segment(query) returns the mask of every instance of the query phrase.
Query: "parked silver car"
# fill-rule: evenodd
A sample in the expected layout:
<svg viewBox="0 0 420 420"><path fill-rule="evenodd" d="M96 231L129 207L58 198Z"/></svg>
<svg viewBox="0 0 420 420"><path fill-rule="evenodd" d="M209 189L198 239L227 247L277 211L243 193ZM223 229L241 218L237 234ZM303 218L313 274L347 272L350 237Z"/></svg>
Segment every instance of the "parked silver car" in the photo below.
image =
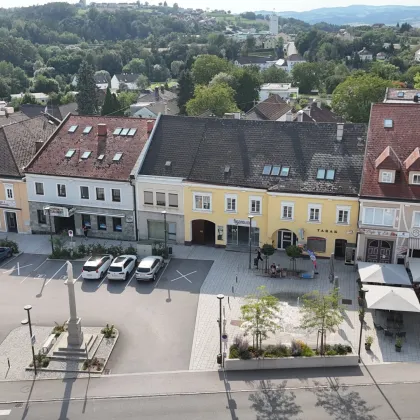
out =
<svg viewBox="0 0 420 420"><path fill-rule="evenodd" d="M135 269L137 261L137 255L120 255L114 259L109 268L108 273L108 280L127 280L131 272Z"/></svg>
<svg viewBox="0 0 420 420"><path fill-rule="evenodd" d="M138 265L136 272L136 280L151 280L155 281L157 279L157 275L159 271L164 265L164 261L162 257L158 256L149 256L151 257L146 257L141 260Z"/></svg>

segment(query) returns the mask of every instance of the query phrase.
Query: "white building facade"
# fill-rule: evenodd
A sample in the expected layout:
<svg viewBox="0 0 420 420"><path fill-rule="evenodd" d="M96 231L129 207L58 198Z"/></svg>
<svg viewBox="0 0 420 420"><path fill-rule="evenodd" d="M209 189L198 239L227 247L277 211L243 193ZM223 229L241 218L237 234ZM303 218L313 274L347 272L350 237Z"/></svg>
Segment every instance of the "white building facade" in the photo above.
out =
<svg viewBox="0 0 420 420"><path fill-rule="evenodd" d="M269 30L272 35L278 35L279 31L278 26L278 15L277 15L273 13L270 17L269 26Z"/></svg>
<svg viewBox="0 0 420 420"><path fill-rule="evenodd" d="M298 98L299 94L299 87L294 87L289 83L268 83L262 85L260 89L259 96L260 101L263 101L269 97L270 95L275 94L279 95L281 98L286 100L290 98Z"/></svg>

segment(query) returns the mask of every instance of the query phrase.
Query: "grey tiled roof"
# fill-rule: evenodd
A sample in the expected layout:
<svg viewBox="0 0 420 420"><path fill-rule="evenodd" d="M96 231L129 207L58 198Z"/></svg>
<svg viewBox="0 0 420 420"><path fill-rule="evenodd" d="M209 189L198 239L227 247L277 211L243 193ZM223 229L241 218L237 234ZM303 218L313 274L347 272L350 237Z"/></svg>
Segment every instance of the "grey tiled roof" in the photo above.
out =
<svg viewBox="0 0 420 420"><path fill-rule="evenodd" d="M345 124L342 142L337 141L337 123L310 123L259 121L172 116L161 116L140 174L181 177L196 182L269 189L273 191L352 195L358 195L363 159L367 126L363 124ZM261 174L265 165L281 165L290 167L289 177L267 176ZM316 179L317 168L336 169L335 181L320 181ZM227 166L231 167L229 173L224 173ZM164 164L169 161L172 163L169 167Z"/></svg>

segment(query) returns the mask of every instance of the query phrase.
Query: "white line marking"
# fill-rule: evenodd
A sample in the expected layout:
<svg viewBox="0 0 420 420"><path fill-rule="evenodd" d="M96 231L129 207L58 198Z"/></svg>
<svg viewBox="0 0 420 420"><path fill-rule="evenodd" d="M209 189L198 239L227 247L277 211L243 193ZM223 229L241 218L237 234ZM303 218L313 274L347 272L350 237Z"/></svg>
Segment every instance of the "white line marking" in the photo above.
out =
<svg viewBox="0 0 420 420"><path fill-rule="evenodd" d="M21 254L17 255L11 258L3 264L0 266L0 268L1 268L18 257L21 256L19 255Z"/></svg>
<svg viewBox="0 0 420 420"><path fill-rule="evenodd" d="M107 278L107 275L105 275L103 279L97 287L97 289L99 289L101 285L102 285Z"/></svg>
<svg viewBox="0 0 420 420"><path fill-rule="evenodd" d="M64 266L61 266L59 270L56 271L56 273L54 273L54 275L48 280L47 281L45 284L45 286L48 285L49 282L53 279L56 274L57 274L66 266L67 262L62 265Z"/></svg>
<svg viewBox="0 0 420 420"><path fill-rule="evenodd" d="M192 283L186 276L196 273L198 271L194 271L190 273L183 275L180 271L176 270L179 275L180 273L180 277L178 277L170 281L172 282L182 278L185 278L188 282L192 284Z"/></svg>
<svg viewBox="0 0 420 420"><path fill-rule="evenodd" d="M158 279L156 283L155 284L154 288L156 288L159 282L167 268L169 264L169 261L166 265L165 263L165 266Z"/></svg>
<svg viewBox="0 0 420 420"><path fill-rule="evenodd" d="M40 265L33 270L33 272L37 271L47 260L46 258ZM30 273L29 275L24 278L20 283L22 284L27 279L32 276L31 275Z"/></svg>
<svg viewBox="0 0 420 420"><path fill-rule="evenodd" d="M17 266L18 276L20 276L20 265L18 261Z"/></svg>
<svg viewBox="0 0 420 420"><path fill-rule="evenodd" d="M0 416L5 416L10 415L11 411L11 409L7 410L0 410Z"/></svg>
<svg viewBox="0 0 420 420"><path fill-rule="evenodd" d="M45 259L39 266L34 269L34 271L37 271L46 261L47 263L47 259Z"/></svg>
<svg viewBox="0 0 420 420"><path fill-rule="evenodd" d="M77 277L76 282L82 277L82 274L81 274ZM82 280L83 280L83 279L82 278Z"/></svg>
<svg viewBox="0 0 420 420"><path fill-rule="evenodd" d="M29 264L24 266L19 266L19 263L16 264L18 264L17 267L13 267L13 268L8 270L1 273L2 274L12 273L14 270L18 270L18 276L19 274L20 269L28 267L32 265L33 264Z"/></svg>
<svg viewBox="0 0 420 420"><path fill-rule="evenodd" d="M130 279L126 285L125 288L127 288L130 284L136 273L136 269L134 269L134 271Z"/></svg>

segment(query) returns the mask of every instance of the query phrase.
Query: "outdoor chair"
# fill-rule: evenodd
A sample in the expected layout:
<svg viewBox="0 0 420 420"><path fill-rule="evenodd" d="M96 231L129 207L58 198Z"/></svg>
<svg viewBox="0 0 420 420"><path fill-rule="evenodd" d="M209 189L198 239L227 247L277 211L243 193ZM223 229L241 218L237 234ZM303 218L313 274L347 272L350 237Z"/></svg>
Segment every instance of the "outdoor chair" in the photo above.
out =
<svg viewBox="0 0 420 420"><path fill-rule="evenodd" d="M393 338L394 335L393 332L390 331L386 329L384 329L385 337L389 337Z"/></svg>

